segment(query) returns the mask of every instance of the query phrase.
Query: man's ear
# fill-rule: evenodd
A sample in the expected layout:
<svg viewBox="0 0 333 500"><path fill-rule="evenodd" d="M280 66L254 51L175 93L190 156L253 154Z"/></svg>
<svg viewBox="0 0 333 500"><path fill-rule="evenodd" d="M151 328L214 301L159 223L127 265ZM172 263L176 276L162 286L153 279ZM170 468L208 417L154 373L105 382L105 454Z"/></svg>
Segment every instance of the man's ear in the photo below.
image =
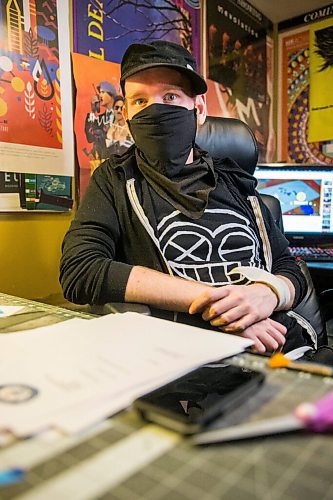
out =
<svg viewBox="0 0 333 500"><path fill-rule="evenodd" d="M205 93L201 95L197 95L195 99L195 106L197 110L197 125L200 126L205 122L207 114L206 97Z"/></svg>

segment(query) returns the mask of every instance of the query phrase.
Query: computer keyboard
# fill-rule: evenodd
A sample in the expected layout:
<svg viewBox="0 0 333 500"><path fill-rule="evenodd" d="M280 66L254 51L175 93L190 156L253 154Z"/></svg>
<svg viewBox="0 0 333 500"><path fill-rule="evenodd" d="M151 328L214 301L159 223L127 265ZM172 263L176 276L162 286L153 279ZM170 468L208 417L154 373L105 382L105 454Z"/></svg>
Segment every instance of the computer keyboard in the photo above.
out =
<svg viewBox="0 0 333 500"><path fill-rule="evenodd" d="M300 258L305 261L333 261L333 248L308 247L289 247L292 255L297 258Z"/></svg>

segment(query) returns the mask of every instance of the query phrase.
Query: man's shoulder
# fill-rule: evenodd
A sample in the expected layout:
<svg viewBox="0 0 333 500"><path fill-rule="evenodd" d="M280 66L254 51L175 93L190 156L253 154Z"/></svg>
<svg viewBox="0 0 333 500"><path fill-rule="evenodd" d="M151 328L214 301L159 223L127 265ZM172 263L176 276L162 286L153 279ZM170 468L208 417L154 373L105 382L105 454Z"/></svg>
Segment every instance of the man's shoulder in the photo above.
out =
<svg viewBox="0 0 333 500"><path fill-rule="evenodd" d="M240 165L230 157L212 157L214 168L216 168L225 172L235 173L239 173L241 175L245 173L246 173L244 169L240 167Z"/></svg>
<svg viewBox="0 0 333 500"><path fill-rule="evenodd" d="M102 175L105 173L124 170L125 172L131 170L135 164L135 155L134 148L132 145L128 150L121 154L115 154L111 155L108 159L104 160L95 171Z"/></svg>
<svg viewBox="0 0 333 500"><path fill-rule="evenodd" d="M255 187L257 182L254 176L250 173L245 170L241 167L232 159L228 157L223 158L219 158L213 157L213 163L214 169L218 176L222 180L227 179L231 182L241 190L249 194L254 194Z"/></svg>

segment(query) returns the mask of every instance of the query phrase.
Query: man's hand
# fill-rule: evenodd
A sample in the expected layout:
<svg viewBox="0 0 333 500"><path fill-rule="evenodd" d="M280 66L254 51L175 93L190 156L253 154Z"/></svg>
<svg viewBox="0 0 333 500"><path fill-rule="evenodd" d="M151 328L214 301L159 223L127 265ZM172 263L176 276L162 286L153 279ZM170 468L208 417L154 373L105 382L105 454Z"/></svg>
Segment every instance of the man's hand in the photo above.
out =
<svg viewBox="0 0 333 500"><path fill-rule="evenodd" d="M287 328L283 325L269 318L260 321L257 323L252 325L244 330L239 336L250 339L254 341L253 349L258 352L262 353L268 351L275 351L279 349L284 345L285 341L285 336L287 332Z"/></svg>
<svg viewBox="0 0 333 500"><path fill-rule="evenodd" d="M231 285L215 288L209 288L199 295L190 305L189 310L189 314L201 313L204 320L209 321L212 326L223 327L223 331L227 333L238 333L243 331L255 323L267 318L271 315L277 304L277 298L273 291L267 286L263 284L255 283L250 285Z"/></svg>

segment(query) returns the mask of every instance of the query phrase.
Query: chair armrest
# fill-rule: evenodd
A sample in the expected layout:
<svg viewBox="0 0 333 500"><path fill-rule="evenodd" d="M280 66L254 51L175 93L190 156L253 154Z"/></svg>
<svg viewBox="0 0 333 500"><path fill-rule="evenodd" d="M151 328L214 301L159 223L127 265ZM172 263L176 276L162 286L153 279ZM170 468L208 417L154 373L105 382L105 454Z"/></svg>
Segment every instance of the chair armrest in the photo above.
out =
<svg viewBox="0 0 333 500"><path fill-rule="evenodd" d="M324 315L310 274L308 266L303 260L297 261L297 262L307 282L308 288L306 295L298 306L293 310L297 313L304 317L313 327L316 330L318 338L318 346L327 344L327 335Z"/></svg>
<svg viewBox="0 0 333 500"><path fill-rule="evenodd" d="M319 301L323 315L326 321L327 321L333 318L333 289L327 289L319 293Z"/></svg>

